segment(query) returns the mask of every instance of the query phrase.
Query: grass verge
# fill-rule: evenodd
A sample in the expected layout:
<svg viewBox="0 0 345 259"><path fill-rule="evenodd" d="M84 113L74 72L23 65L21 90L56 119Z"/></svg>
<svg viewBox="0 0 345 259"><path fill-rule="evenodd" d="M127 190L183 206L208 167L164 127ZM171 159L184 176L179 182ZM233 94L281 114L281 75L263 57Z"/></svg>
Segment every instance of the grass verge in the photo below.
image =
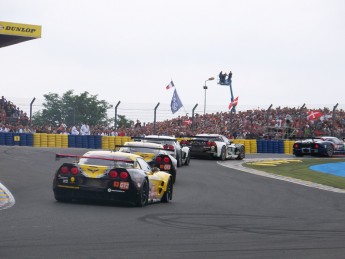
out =
<svg viewBox="0 0 345 259"><path fill-rule="evenodd" d="M303 159L294 160L296 159L284 160L268 160L256 162L252 162L244 163L243 166L246 167L251 168L273 174L285 176L298 179L312 182L341 189L345 189L345 177L342 177L324 173L317 172L309 169L309 167L314 165L321 164L334 163L341 162L345 162L345 158L307 158Z"/></svg>

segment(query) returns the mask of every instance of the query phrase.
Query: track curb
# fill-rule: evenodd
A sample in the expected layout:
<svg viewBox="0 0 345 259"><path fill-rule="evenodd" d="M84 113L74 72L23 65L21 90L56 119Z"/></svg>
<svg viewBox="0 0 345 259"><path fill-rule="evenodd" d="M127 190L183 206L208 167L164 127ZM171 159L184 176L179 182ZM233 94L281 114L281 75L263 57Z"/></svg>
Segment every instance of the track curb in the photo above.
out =
<svg viewBox="0 0 345 259"><path fill-rule="evenodd" d="M266 159L259 158L255 158L257 159L246 159L239 161L233 161L235 160L227 161L217 162L219 165L230 168L249 173L261 176L275 179L289 182L309 187L314 188L320 189L322 190L345 194L345 190L328 186L307 181L294 178L283 176L272 174L258 170L250 168L245 167L244 168L243 163L259 161L276 160L291 160L291 158L287 159L281 158L269 158L271 159L265 158Z"/></svg>
<svg viewBox="0 0 345 259"><path fill-rule="evenodd" d="M6 209L11 207L15 204L15 200L13 196L9 190L0 182L0 210Z"/></svg>

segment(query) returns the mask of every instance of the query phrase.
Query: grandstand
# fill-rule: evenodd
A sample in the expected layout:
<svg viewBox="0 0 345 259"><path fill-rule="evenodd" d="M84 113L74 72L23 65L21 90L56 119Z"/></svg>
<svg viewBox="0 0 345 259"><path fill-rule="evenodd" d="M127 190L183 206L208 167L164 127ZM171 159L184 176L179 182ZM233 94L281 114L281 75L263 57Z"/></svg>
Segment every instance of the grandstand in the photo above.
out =
<svg viewBox="0 0 345 259"><path fill-rule="evenodd" d="M226 135L230 138L247 139L292 139L300 137L304 137L326 135L333 135L341 138L345 138L344 127L345 129L345 112L342 105L338 106L333 115L333 107L329 108L326 107L317 109L305 107L280 107L269 109L265 109L255 108L243 110L243 106L237 112L232 114L232 124L229 125L229 111L221 111L221 106L209 106L210 113L206 113L204 117L202 110L196 110L194 117L194 131L192 131L191 119L191 114L181 113L177 117L172 115L168 104L165 106L161 103L162 108L158 110L156 126L157 134L163 134L174 135L179 137L201 133L217 133ZM152 134L154 129L153 120L153 109L156 104L138 104L135 106L129 103L120 103L118 114L125 115L127 119L135 120L139 119L142 123L140 130L134 129L134 125L130 128L113 129L111 125L90 125L93 134L114 135L121 133L122 135L131 136ZM24 126L29 124L29 119L25 110L29 107L30 99L20 100L20 104L16 104L3 98L9 103L8 107L11 107L10 112L6 111L6 117L1 117L1 124L8 123L16 127L20 125ZM308 113L315 110L320 111L323 115L315 120L308 119ZM33 111L38 111L43 108L41 101L38 101ZM53 125L48 133L57 133ZM109 111L109 117L113 117L114 109ZM33 124L30 132L35 132L37 130ZM4 106L0 106L2 114L4 110ZM145 119L141 119L144 113ZM66 125L70 128L74 125ZM23 110L18 107L25 107Z"/></svg>

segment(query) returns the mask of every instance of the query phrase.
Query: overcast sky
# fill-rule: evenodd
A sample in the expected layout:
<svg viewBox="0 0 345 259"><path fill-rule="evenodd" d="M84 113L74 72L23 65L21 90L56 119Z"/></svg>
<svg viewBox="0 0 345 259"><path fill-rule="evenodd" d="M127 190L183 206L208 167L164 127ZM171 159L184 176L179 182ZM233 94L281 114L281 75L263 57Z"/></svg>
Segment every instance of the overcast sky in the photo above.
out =
<svg viewBox="0 0 345 259"><path fill-rule="evenodd" d="M331 108L338 102L340 107L345 107L345 1L341 0L202 0L195 1L181 0L168 1L158 0L128 0L124 1L112 0L107 1L69 0L50 1L46 0L1 0L0 21L42 25L42 38L7 47L1 49L0 75L1 95L22 105L29 103L35 97L42 100L44 94L51 92L61 94L72 89L78 94L86 91L114 105L121 100L120 108L127 110L130 119L152 120L139 114L146 109L153 109L159 101L162 112L158 120L191 112L193 107L198 104L196 111L203 114L205 93L203 86L210 76L217 77L220 71L233 72L233 95L239 97L238 110L256 107L267 108L272 103L273 107L284 106L327 106ZM207 82L206 112L226 111L230 100L230 89L226 86L219 86L215 80ZM174 91L164 89L172 79L184 107L172 116L169 106Z"/></svg>

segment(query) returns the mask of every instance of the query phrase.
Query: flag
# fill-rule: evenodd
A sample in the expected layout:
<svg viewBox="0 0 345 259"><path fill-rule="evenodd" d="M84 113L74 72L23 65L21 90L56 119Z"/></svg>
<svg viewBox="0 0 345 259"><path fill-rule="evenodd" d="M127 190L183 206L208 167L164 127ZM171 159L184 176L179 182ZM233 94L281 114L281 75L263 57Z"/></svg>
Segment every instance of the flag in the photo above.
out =
<svg viewBox="0 0 345 259"><path fill-rule="evenodd" d="M323 116L322 112L316 111L310 111L306 114L308 114L307 117L308 120L316 120Z"/></svg>
<svg viewBox="0 0 345 259"><path fill-rule="evenodd" d="M183 105L177 93L177 92L175 88L174 92L171 102L171 110L173 114L179 110Z"/></svg>
<svg viewBox="0 0 345 259"><path fill-rule="evenodd" d="M192 124L192 120L188 119L187 119L185 120L184 121L184 125L187 126Z"/></svg>
<svg viewBox="0 0 345 259"><path fill-rule="evenodd" d="M240 97L237 97L231 101L228 108L229 108L229 110L233 107L235 107L238 103L238 98Z"/></svg>
<svg viewBox="0 0 345 259"><path fill-rule="evenodd" d="M174 87L174 84L172 80L166 87L167 91L168 90L173 87Z"/></svg>

